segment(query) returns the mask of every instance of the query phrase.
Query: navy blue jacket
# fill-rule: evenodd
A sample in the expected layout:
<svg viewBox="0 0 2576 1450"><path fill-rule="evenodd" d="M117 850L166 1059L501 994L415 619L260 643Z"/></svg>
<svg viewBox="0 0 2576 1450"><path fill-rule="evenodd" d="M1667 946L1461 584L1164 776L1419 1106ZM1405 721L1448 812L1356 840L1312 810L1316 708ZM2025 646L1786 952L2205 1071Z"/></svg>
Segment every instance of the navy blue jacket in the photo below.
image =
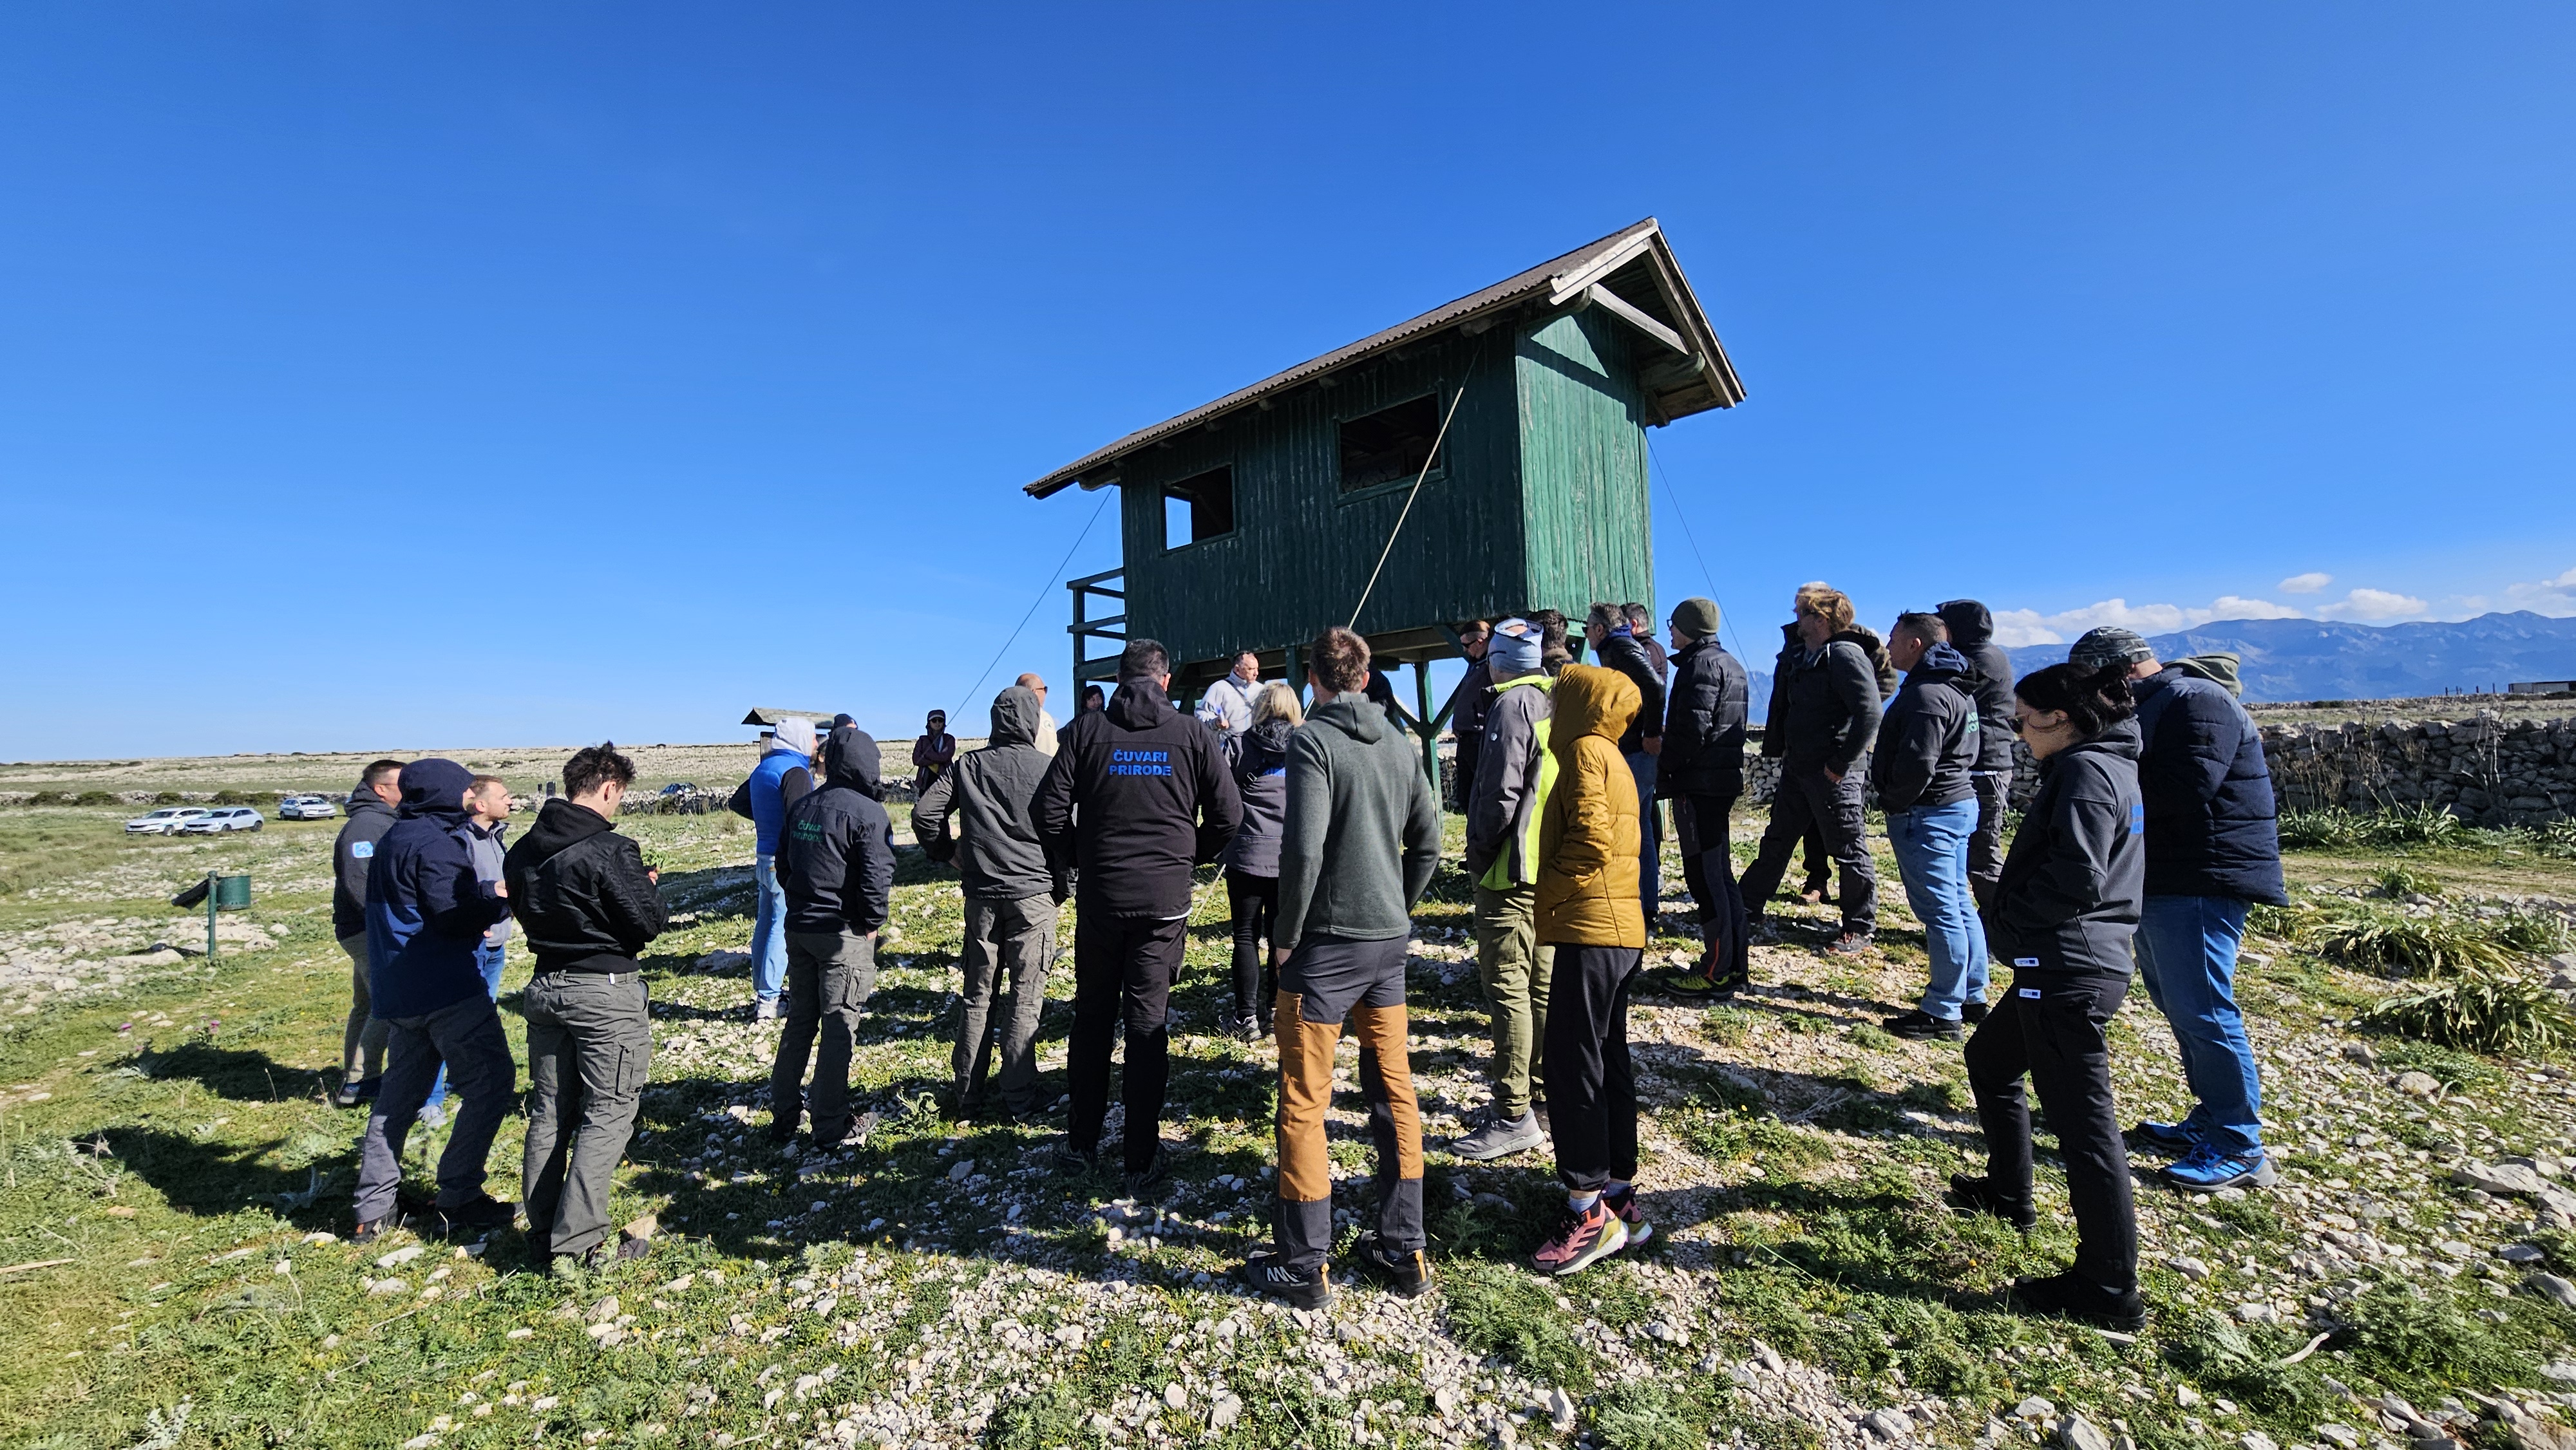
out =
<svg viewBox="0 0 2576 1450"><path fill-rule="evenodd" d="M1982 735L1975 671L1966 658L1948 643L1933 643L1904 679L1876 732L1871 774L1883 810L1892 813L1915 809L1936 809L1972 799L1975 791L1969 776L1980 760Z"/></svg>
<svg viewBox="0 0 2576 1450"><path fill-rule="evenodd" d="M2133 685L2143 746L2139 773L2146 814L2146 894L2152 896L2219 896L2277 905L2287 904L2278 840L2276 800L2260 735L2250 716L2222 686L2171 666Z"/></svg>
<svg viewBox="0 0 2576 1450"><path fill-rule="evenodd" d="M508 915L508 903L477 878L466 835L467 815L462 799L473 773L453 761L434 758L408 764L401 773L402 799L395 822L378 841L367 876L365 914L373 1014L388 1019L421 1016L488 991L475 957L485 931Z"/></svg>

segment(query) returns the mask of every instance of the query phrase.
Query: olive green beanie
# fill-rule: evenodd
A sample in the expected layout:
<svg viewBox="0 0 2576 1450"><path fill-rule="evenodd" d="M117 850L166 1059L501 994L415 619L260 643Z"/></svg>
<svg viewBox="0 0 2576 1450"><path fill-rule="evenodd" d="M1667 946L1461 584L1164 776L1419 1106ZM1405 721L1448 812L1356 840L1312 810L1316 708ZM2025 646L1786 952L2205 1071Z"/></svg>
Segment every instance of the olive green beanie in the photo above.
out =
<svg viewBox="0 0 2576 1450"><path fill-rule="evenodd" d="M1719 631L1721 612L1717 602L1704 597L1693 597L1684 600L1675 607L1670 618L1671 625L1683 634L1697 638L1714 637Z"/></svg>

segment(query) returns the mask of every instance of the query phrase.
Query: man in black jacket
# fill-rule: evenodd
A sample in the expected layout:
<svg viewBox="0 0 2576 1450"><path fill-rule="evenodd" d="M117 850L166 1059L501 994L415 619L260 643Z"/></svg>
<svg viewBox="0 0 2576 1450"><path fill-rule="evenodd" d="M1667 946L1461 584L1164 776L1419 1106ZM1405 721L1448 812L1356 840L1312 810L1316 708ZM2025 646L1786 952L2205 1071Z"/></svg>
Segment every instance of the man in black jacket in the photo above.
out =
<svg viewBox="0 0 2576 1450"><path fill-rule="evenodd" d="M1866 644L1876 639L1853 629L1853 609L1846 595L1821 584L1809 584L1796 594L1795 623L1802 650L1784 653L1782 674L1775 678L1762 752L1783 762L1760 852L1740 883L1752 939L1771 939L1763 914L1792 856L1810 829L1820 829L1839 869L1842 932L1827 950L1854 954L1870 947L1875 927L1875 876L1864 833L1863 798L1867 756L1879 721L1879 671Z"/></svg>
<svg viewBox="0 0 2576 1450"><path fill-rule="evenodd" d="M2129 630L2102 627L2081 637L2070 650L2070 662L2097 668L2129 664L2141 741L2139 779L2144 808L2144 892L2135 945L2138 973L2175 1036L2195 1107L2181 1123L2140 1122L2131 1134L2137 1145L2178 1156L2159 1176L2170 1185L2191 1191L2270 1186L2278 1177L2261 1140L2259 1073L2232 987L2236 959L2251 904L2287 904L2277 833L2277 805L2259 729L2225 686L2178 666L2161 666L2144 640Z"/></svg>
<svg viewBox="0 0 2576 1450"><path fill-rule="evenodd" d="M991 707L988 745L963 755L916 803L912 817L914 834L932 860L955 863L962 878L965 909L962 1011L952 1056L955 1110L963 1117L978 1112L999 1037L999 1092L1004 1110L1016 1121L1028 1121L1037 1112L1035 1043L1066 882L1050 863L1036 829L1033 804L1050 759L1036 747L1041 706L1035 692L1016 684L1000 693ZM994 1021L995 998L1008 992L1007 1021Z"/></svg>
<svg viewBox="0 0 2576 1450"><path fill-rule="evenodd" d="M1711 599L1695 597L1678 604L1670 618L1673 674L1658 766L1657 794L1671 801L1686 883L1696 906L1704 944L1703 960L1695 970L1674 972L1660 981L1667 989L1692 995L1729 996L1749 986L1749 954L1742 897L1736 883L1731 853L1731 812L1743 789L1743 757L1748 711L1748 680L1742 664L1719 644L1720 607Z"/></svg>
<svg viewBox="0 0 2576 1450"><path fill-rule="evenodd" d="M1982 727L1973 668L1946 640L1947 626L1934 614L1902 614L1887 643L1893 662L1905 678L1878 727L1871 773L1909 904L1925 928L1930 980L1917 1008L1883 1022L1889 1033L1918 1040L1962 1038L1965 1022L1982 1021L1986 1013L1987 945L1967 876L1969 840L1977 817L1971 770L1980 757Z"/></svg>
<svg viewBox="0 0 2576 1450"><path fill-rule="evenodd" d="M1940 603L1936 611L1949 631L1949 642L1974 669L1979 728L1979 758L1970 776L1978 807L1977 823L1969 845L1969 882L1980 911L1991 903L2003 856L2003 826L2015 773L2013 672L2008 654L1993 641L1992 613L1979 600L1965 599Z"/></svg>
<svg viewBox="0 0 2576 1450"><path fill-rule="evenodd" d="M1063 1167L1081 1172L1093 1165L1106 1112L1111 1037L1124 1018L1124 1164L1130 1193L1149 1191L1167 1174L1158 1128L1168 1079L1167 1001L1180 961L1193 898L1192 867L1215 861L1239 827L1240 798L1213 735L1171 707L1168 654L1158 641L1131 639L1120 656L1118 692L1105 710L1082 715L1065 728L1034 805L1038 831L1058 860L1078 868L1075 1010L1067 1061L1071 1108Z"/></svg>
<svg viewBox="0 0 2576 1450"><path fill-rule="evenodd" d="M1650 937L1660 909L1660 822L1656 804L1657 765L1666 710L1666 688L1649 651L1637 638L1624 606L1597 602L1590 607L1585 634L1599 664L1628 676L1640 692L1642 706L1618 744L1636 784L1640 800L1640 900Z"/></svg>
<svg viewBox="0 0 2576 1450"><path fill-rule="evenodd" d="M850 1137L853 1124L848 1103L848 1069L858 1020L874 986L874 941L889 912L894 865L889 818L880 801L880 755L874 738L854 726L835 727L825 747L825 785L790 806L781 830L778 869L787 904L784 922L788 952L788 1010L771 1078L771 1138L783 1144L791 1140L808 1104L802 1081L820 1035L810 1097L812 1141L819 1150L836 1146Z"/></svg>
<svg viewBox="0 0 2576 1450"><path fill-rule="evenodd" d="M345 821L334 843L333 930L341 948L352 960L352 1004L344 1027L343 1078L335 1099L338 1106L352 1107L379 1092L389 1030L372 1012L365 907L369 869L378 843L392 827L401 798L399 776L404 763L383 758L369 764L345 804Z"/></svg>
<svg viewBox="0 0 2576 1450"><path fill-rule="evenodd" d="M647 868L636 843L612 824L636 771L632 760L605 743L575 752L563 770L564 796L546 801L531 831L507 851L503 867L510 900L536 961L523 998L532 1086L523 1163L523 1189L532 1248L539 1256L582 1255L595 1263L607 1255L613 1170L628 1146L649 1066L652 1042L647 995L636 958L668 925L655 871ZM645 1244L629 1239L614 1250L617 1258L641 1257Z"/></svg>

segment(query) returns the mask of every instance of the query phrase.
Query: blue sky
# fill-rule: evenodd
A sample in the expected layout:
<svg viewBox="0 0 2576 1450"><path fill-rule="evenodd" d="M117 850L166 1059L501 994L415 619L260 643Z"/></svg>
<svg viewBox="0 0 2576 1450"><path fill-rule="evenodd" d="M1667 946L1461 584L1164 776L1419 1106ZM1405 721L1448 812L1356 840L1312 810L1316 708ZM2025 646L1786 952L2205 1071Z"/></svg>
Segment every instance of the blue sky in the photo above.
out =
<svg viewBox="0 0 2576 1450"><path fill-rule="evenodd" d="M37 5L0 14L0 489L10 546L0 577L0 758L726 737L750 702L847 707L887 735L960 700L1064 555L1094 500L1026 501L1020 484L1116 436L1650 215L1660 216L1749 389L1745 405L1656 431L1658 603L1712 590L1758 646L1804 579L1842 583L1870 620L1961 593L1987 598L2028 641L2114 617L2153 627L2281 611L2377 621L2523 607L2576 614L2576 271L2575 12L2550 6L1694 7L1578 12L1535 6L850 7ZM1052 588L1002 667L1064 671L1063 590ZM1105 522L1071 568L1116 563Z"/></svg>

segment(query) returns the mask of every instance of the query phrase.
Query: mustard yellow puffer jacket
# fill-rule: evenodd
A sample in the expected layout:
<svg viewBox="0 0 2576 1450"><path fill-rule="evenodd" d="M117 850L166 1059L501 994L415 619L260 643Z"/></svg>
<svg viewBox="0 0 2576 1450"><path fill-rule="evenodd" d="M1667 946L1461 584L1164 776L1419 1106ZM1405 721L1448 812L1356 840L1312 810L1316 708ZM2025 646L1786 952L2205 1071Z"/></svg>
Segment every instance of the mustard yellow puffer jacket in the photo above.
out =
<svg viewBox="0 0 2576 1450"><path fill-rule="evenodd" d="M1642 706L1639 688L1618 670L1569 664L1554 685L1550 750L1557 758L1558 776L1542 812L1535 907L1536 938L1543 944L1644 947L1648 938L1639 895L1642 825L1636 783L1616 743Z"/></svg>

